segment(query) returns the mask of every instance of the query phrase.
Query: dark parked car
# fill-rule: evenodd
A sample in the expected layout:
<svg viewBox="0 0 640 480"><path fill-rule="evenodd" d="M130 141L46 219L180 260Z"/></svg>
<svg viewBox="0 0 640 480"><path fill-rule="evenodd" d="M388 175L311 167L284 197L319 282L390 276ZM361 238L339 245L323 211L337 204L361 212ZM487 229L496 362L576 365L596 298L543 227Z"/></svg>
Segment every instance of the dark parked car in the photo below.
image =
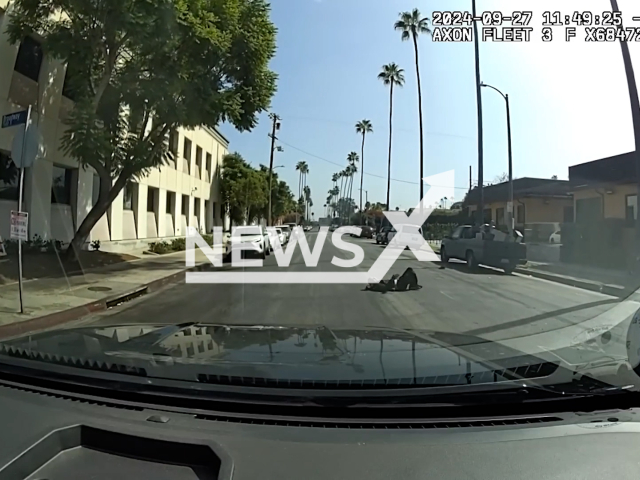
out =
<svg viewBox="0 0 640 480"><path fill-rule="evenodd" d="M387 235L391 228L390 226L385 226L380 229L376 236L376 244L386 244L387 242Z"/></svg>
<svg viewBox="0 0 640 480"><path fill-rule="evenodd" d="M372 239L374 236L374 230L372 227L368 226L356 226L358 227L355 227L360 229L360 235L351 234L352 237L363 238L367 238Z"/></svg>

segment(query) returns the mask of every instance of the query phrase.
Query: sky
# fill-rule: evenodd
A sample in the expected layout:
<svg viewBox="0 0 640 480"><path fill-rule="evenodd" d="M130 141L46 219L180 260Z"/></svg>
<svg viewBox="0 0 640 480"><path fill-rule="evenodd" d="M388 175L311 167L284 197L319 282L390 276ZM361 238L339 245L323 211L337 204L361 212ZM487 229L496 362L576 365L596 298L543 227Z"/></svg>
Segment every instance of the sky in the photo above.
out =
<svg viewBox="0 0 640 480"><path fill-rule="evenodd" d="M364 162L364 189L370 202L385 202L387 182L389 91L377 77L383 64L394 62L405 70L405 86L394 91L390 208L408 209L419 203L419 133L416 72L412 42L403 42L393 26L400 12L418 8L422 15L431 19L433 11L471 11L471 0L272 0L272 20L278 28L277 51L270 67L279 75L278 88L270 110L282 117L278 140L284 151L276 153L274 164L281 179L286 180L294 193L298 191L298 176L294 165L303 159L310 167L307 183L311 189L315 218L322 216L332 174L346 168L348 152L360 152L361 136L355 133L355 122L369 118L375 131L366 138ZM560 11L562 15L585 11L595 14L611 10L609 0L477 0L477 12L526 10L533 12L531 41L519 43L480 42L481 80L508 94L510 99L514 177L568 178L568 166L634 150L634 140L626 79L619 43L585 43L585 27L577 27L577 37L570 42L564 40L565 27L554 27L552 42L541 42L543 11ZM455 171L455 200L462 200L469 185L469 166L474 185L478 176L474 43L439 43L424 35L419 40L424 136L424 176ZM505 101L497 92L482 88L485 185L508 169ZM265 111L254 131L239 133L227 124L220 129L230 142L229 151L237 151L254 166L269 163L271 125ZM640 27L631 17L640 15L640 1L618 0L625 27ZM640 78L640 42L629 43L637 78ZM359 171L353 186L353 196L359 204Z"/></svg>

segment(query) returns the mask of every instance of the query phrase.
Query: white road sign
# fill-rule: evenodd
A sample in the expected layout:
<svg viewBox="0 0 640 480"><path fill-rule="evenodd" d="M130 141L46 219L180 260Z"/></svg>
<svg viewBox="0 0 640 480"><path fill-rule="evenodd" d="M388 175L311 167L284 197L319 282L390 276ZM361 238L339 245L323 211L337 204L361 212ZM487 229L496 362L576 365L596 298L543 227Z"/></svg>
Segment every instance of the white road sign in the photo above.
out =
<svg viewBox="0 0 640 480"><path fill-rule="evenodd" d="M28 213L26 212L11 211L11 219L10 238L18 240L27 241L28 239Z"/></svg>

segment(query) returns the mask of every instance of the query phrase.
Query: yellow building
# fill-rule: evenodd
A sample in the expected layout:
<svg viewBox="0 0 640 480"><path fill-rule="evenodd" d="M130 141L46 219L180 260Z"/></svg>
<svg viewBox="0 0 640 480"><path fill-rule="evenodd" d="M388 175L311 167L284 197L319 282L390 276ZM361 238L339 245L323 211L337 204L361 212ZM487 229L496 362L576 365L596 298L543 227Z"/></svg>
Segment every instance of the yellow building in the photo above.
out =
<svg viewBox="0 0 640 480"><path fill-rule="evenodd" d="M606 219L612 219L625 220L631 227L637 216L637 191L635 158L634 153L631 152L573 166L569 168L569 175L575 202L575 222L580 223L591 222Z"/></svg>
<svg viewBox="0 0 640 480"><path fill-rule="evenodd" d="M28 37L19 45L10 44L4 30L11 20L11 3L7 0L0 1L0 115L26 110L31 104L34 122L43 136L44 158L26 170L23 210L29 212L29 236L68 242L96 201L99 182L93 169L81 169L75 160L64 155L58 147L64 130L63 120L74 104L65 88L66 67L63 63L44 54L37 39ZM224 222L219 199L219 174L223 156L228 152L228 141L216 130L208 128L174 131L170 137L170 147L175 153L176 161L153 170L145 177L123 189L108 211L92 230L89 240L100 240L102 250L121 251L144 249L149 242L186 235L187 225L209 233L214 226L222 226ZM17 210L18 197L17 178L0 180L0 237L9 238L10 210ZM21 127L0 128L0 168L9 166L12 140Z"/></svg>
<svg viewBox="0 0 640 480"><path fill-rule="evenodd" d="M545 242L554 231L559 229L562 222L573 221L573 201L570 191L569 181L526 177L513 180L514 198L514 216L516 228L524 233L526 241L531 242L541 241ZM488 186L483 189L485 210L484 217L486 223L493 222L499 227L507 225L507 206L509 195L509 182L504 182L499 184ZM469 194L465 203L471 216L477 211L479 200L479 191L476 187Z"/></svg>

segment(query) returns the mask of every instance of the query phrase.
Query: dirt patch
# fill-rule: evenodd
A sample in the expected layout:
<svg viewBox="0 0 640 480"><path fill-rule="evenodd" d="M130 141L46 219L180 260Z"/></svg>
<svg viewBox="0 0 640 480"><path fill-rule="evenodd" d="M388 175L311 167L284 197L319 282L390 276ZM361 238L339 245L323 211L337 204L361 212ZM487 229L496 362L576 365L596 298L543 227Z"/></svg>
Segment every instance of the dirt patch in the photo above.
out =
<svg viewBox="0 0 640 480"><path fill-rule="evenodd" d="M87 251L82 253L77 261L71 261L55 253L37 253L31 252L23 254L23 279L28 280L39 278L62 278L70 276L79 275L88 270L138 259L138 257L120 253L112 253L96 251ZM12 283L18 281L18 255L10 255L0 258L0 285Z"/></svg>

